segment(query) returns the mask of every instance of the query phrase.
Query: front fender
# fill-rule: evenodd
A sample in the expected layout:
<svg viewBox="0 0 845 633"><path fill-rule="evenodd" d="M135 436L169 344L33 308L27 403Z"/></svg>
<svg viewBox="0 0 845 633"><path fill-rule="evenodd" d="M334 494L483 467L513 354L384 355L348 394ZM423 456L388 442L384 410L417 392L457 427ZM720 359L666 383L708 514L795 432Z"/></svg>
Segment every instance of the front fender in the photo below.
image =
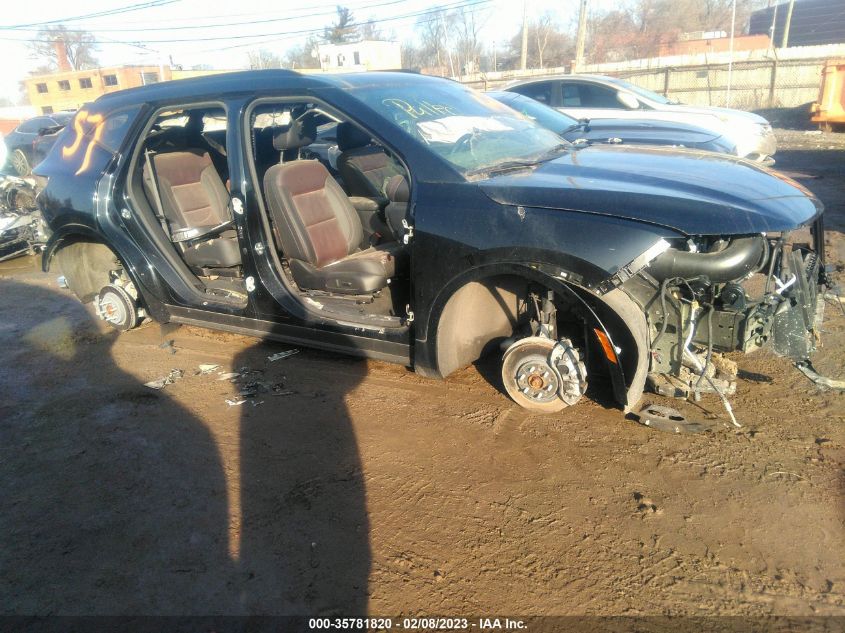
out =
<svg viewBox="0 0 845 633"><path fill-rule="evenodd" d="M451 280L436 296L424 322L417 325L414 363L416 372L430 377L445 378L438 355L437 335L439 322L448 303L458 290L473 282L480 282L498 277L516 277L544 286L560 296L567 297L579 303L592 320L590 327L607 358L607 366L612 381L615 399L627 410L637 402L641 395L648 366L648 348L645 316L632 300L620 290L614 290L599 298L573 286L549 273L551 269L528 262L510 262L480 266L464 272Z"/></svg>

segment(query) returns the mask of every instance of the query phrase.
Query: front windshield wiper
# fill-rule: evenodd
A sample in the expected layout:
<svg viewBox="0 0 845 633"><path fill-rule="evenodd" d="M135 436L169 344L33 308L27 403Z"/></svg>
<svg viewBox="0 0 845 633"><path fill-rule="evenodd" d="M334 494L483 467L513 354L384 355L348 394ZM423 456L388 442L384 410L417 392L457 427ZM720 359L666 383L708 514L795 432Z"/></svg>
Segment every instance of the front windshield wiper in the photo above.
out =
<svg viewBox="0 0 845 633"><path fill-rule="evenodd" d="M471 177L483 174L487 174L500 173L504 171L534 167L541 163L552 159L564 151L570 150L573 146L569 143L560 143L544 151L535 157L519 159L508 159L466 172L466 175Z"/></svg>
<svg viewBox="0 0 845 633"><path fill-rule="evenodd" d="M532 167L537 165L539 161L535 160L516 160L512 159L503 161L465 172L467 176L475 176L483 174L489 174L512 170Z"/></svg>
<svg viewBox="0 0 845 633"><path fill-rule="evenodd" d="M560 133L562 135L574 131L581 129L586 133L590 131L590 119L586 118L581 118L576 123L571 125L565 129Z"/></svg>
<svg viewBox="0 0 845 633"><path fill-rule="evenodd" d="M554 158L563 152L568 151L573 147L571 143L567 142L565 143L560 143L548 149L534 159L535 163L545 162Z"/></svg>

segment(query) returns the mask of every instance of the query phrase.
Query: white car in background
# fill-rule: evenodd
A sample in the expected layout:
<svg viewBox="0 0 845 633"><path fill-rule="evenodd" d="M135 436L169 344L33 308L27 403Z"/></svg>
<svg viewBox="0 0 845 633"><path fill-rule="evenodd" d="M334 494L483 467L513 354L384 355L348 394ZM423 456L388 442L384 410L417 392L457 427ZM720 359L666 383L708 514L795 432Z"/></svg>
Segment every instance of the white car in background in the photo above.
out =
<svg viewBox="0 0 845 633"><path fill-rule="evenodd" d="M598 119L619 118L653 119L685 123L712 130L734 142L739 156L766 165L774 164L776 141L770 124L766 119L752 113L721 107L685 105L617 78L594 75L566 75L518 81L505 86L504 90L525 95L576 118Z"/></svg>

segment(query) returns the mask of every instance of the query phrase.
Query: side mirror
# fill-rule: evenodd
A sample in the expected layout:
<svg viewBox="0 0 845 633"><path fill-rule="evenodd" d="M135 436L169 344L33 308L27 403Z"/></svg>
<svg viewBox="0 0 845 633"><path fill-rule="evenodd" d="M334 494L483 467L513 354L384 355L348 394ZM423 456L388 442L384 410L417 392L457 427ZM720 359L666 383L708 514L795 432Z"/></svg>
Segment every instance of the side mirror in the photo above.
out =
<svg viewBox="0 0 845 633"><path fill-rule="evenodd" d="M630 109L637 109L640 107L640 103L637 98L633 95L627 92L619 90L616 94L616 98L625 108Z"/></svg>

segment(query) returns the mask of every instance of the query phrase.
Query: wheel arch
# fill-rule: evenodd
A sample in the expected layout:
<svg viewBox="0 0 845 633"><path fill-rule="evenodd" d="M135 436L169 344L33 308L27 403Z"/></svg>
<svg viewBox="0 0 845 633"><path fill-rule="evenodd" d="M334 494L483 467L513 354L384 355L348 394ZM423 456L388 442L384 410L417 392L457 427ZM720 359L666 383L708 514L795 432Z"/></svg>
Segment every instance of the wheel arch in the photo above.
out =
<svg viewBox="0 0 845 633"><path fill-rule="evenodd" d="M49 273L55 261L65 276L69 287L83 304L93 300L100 290L111 281L109 273L116 268L121 268L133 283L139 288L138 280L134 278L133 272L115 248L102 239L101 235L84 226L72 226L53 234L49 240L42 256L42 270Z"/></svg>
<svg viewBox="0 0 845 633"><path fill-rule="evenodd" d="M649 364L647 326L644 313L623 291L616 289L601 297L555 277L533 264L499 264L479 267L456 277L440 291L432 303L428 314L425 341L417 341L416 368L421 374L444 378L456 370L476 360L503 339L511 335L516 324L516 296L530 284L538 284L554 292L557 296L578 302L590 319L589 327L605 355L615 398L626 410L634 406L641 396Z"/></svg>

